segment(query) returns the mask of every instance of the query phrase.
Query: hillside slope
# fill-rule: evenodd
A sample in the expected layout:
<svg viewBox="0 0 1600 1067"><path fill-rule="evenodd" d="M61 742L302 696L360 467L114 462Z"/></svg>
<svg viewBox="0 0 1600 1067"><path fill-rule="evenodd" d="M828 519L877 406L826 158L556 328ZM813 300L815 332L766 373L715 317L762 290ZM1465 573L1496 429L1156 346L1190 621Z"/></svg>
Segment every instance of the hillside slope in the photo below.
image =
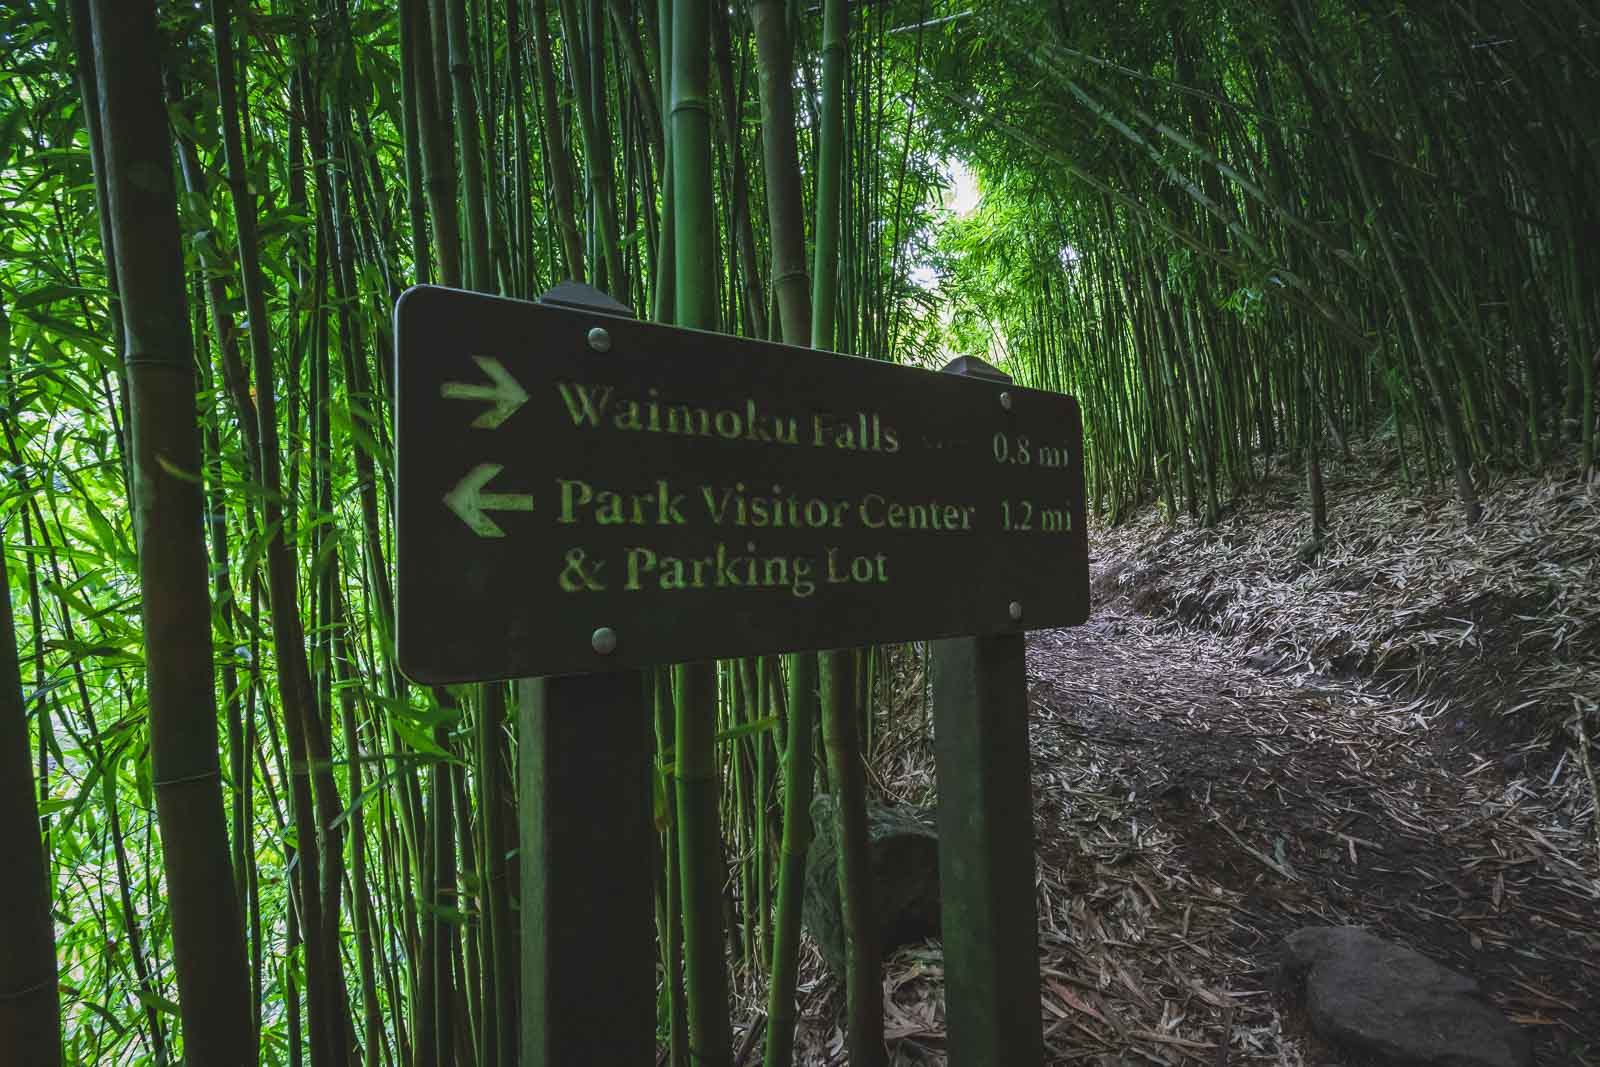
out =
<svg viewBox="0 0 1600 1067"><path fill-rule="evenodd" d="M1120 607L1170 624L1212 630L1252 665L1301 677L1360 677L1378 682L1388 691L1419 696L1442 733L1459 735L1458 752L1512 747L1533 759L1560 758L1578 710L1600 708L1600 486L1557 475L1502 477L1484 488L1484 519L1467 527L1450 495L1409 492L1396 485L1395 460L1379 446L1369 444L1348 463L1328 463L1327 484L1331 528L1322 551L1309 565L1301 557L1310 533L1299 478L1284 473L1269 479L1208 530L1188 521L1166 527L1152 508L1121 527L1094 530L1096 604Z"/></svg>
<svg viewBox="0 0 1600 1067"><path fill-rule="evenodd" d="M1087 626L1029 635L1029 660L1044 1016L1050 1063L1354 1064L1314 1040L1275 984L1277 946L1300 925L1360 923L1475 977L1503 1013L1531 1031L1541 1064L1600 1064L1600 874L1593 779L1577 745L1577 712L1600 701L1600 487L1552 476L1505 478L1484 487L1485 519L1467 529L1449 497L1396 491L1391 461L1375 445L1327 471L1332 527L1321 555L1308 565L1299 555L1308 533L1298 478L1273 476L1209 530L1147 512L1118 528L1091 531L1095 608ZM942 957L933 942L889 959L885 990L896 1063L943 1063ZM921 680L913 666L892 728L879 739L877 771L893 799L926 803L933 797L931 754L919 733ZM839 1036L826 1010L809 1016L812 1063L838 1063ZM810 987L826 1001L832 982L819 976Z"/></svg>
<svg viewBox="0 0 1600 1067"><path fill-rule="evenodd" d="M1503 478L1485 487L1483 521L1467 528L1451 498L1394 489L1393 461L1376 445L1327 472L1331 528L1320 555L1306 563L1308 528L1299 478L1272 477L1209 530L1187 521L1168 527L1153 510L1118 528L1093 531L1095 616L1087 628L1039 635L1033 642L1042 848L1084 874L1085 854L1096 857L1090 899L1108 899L1106 871L1150 866L1127 899L1149 898L1146 916L1097 948L1144 978L1128 988L1175 990L1199 976L1213 999L1268 987L1276 942L1300 924L1362 923L1477 977L1508 1016L1532 1029L1543 1063L1595 1062L1600 1055L1600 829L1593 766L1578 738L1592 733L1600 703L1600 486L1552 475ZM1189 1037L1216 1043L1225 1028L1232 1051L1265 1062L1340 1062L1302 1033L1292 1005L1244 995L1236 1013L1193 999L1189 1021L1216 1017ZM1108 926L1078 923L1075 954L1096 943L1082 932ZM1168 946L1129 953L1116 942Z"/></svg>

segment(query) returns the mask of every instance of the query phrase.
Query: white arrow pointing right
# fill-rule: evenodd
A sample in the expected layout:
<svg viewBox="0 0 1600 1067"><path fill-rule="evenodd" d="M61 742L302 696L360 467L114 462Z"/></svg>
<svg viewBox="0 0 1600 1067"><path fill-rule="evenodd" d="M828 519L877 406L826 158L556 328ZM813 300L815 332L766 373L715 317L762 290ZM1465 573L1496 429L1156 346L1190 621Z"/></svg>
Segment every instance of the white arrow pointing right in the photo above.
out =
<svg viewBox="0 0 1600 1067"><path fill-rule="evenodd" d="M471 425L476 428L494 429L501 425L529 399L527 392L497 359L484 356L472 356L474 361L494 384L488 385L459 382L444 382L440 388L441 397L448 399L472 399L493 401L493 405L472 421Z"/></svg>

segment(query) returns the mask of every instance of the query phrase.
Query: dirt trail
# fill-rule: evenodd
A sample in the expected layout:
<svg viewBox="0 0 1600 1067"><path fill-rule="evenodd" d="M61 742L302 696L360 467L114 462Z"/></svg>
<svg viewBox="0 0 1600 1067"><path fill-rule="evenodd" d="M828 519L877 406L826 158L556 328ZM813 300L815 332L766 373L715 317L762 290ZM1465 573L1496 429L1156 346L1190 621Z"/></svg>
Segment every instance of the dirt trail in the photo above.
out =
<svg viewBox="0 0 1600 1067"><path fill-rule="evenodd" d="M1113 604L1079 629L1031 634L1029 650L1046 1007L1051 1062L1344 1063L1308 1036L1293 1009L1272 992L1277 942L1299 925L1360 923L1478 978L1497 1006L1534 1032L1541 1064L1600 1063L1600 880L1582 866L1583 830L1555 817L1545 795L1547 768L1525 774L1521 758L1439 745L1453 730L1438 702L1397 699L1366 683L1272 670L1269 658L1245 655L1218 634L1124 612Z"/></svg>

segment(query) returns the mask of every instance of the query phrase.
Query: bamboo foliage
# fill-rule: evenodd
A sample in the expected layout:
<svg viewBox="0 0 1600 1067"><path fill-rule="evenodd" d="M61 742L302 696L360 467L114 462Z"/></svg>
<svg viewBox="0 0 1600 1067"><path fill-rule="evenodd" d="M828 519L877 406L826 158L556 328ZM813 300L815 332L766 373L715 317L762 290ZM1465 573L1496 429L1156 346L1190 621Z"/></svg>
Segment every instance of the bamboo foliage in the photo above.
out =
<svg viewBox="0 0 1600 1067"><path fill-rule="evenodd" d="M1021 4L982 13L973 31L1005 45L985 70L939 86L941 121L967 121L966 145L991 185L983 207L948 245L955 345L1004 352L1022 379L1077 393L1089 407L1091 497L1114 518L1153 494L1170 510L1214 520L1227 493L1281 460L1306 465L1313 529L1320 529L1315 487L1324 441L1343 451L1352 433L1378 430L1396 440L1405 479L1451 478L1467 522L1477 520L1477 471L1488 465L1545 461L1570 445L1578 469L1593 469L1594 300L1570 297L1591 268L1586 253L1568 254L1571 238L1593 224L1587 202L1573 213L1569 177L1594 165L1582 138L1593 117L1570 114L1563 103L1590 90L1595 67L1548 33L1560 25L1574 42L1587 16L1462 2L1392 8L1288 0L1248 14L1227 4L1111 15L1073 32ZM991 101L1023 70L1043 75L1052 88L1008 109L979 103L965 87L982 85ZM1522 119L1540 100L1572 138L1531 137ZM1078 40L1123 41L1119 48L1083 49ZM1020 299L992 300L997 285Z"/></svg>

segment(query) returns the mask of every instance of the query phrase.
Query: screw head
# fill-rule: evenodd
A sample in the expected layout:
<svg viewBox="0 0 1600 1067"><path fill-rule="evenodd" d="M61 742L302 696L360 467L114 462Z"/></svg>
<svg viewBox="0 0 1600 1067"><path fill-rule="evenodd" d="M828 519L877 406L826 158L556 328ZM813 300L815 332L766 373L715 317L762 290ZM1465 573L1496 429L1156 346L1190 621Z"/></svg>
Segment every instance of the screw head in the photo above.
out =
<svg viewBox="0 0 1600 1067"><path fill-rule="evenodd" d="M595 630L592 635L591 642L593 650L600 655L608 655L616 649L618 641L616 632L608 627L602 627Z"/></svg>
<svg viewBox="0 0 1600 1067"><path fill-rule="evenodd" d="M588 331L587 340L590 348L597 352L608 352L612 346L612 340L607 330L601 327L594 327Z"/></svg>
<svg viewBox="0 0 1600 1067"><path fill-rule="evenodd" d="M1003 391L999 395L1000 404L1004 410L1010 411L1013 406L1013 399L1011 393L1007 391Z"/></svg>
<svg viewBox="0 0 1600 1067"><path fill-rule="evenodd" d="M1023 616L1023 609L1020 602L1014 601L1008 605L1009 617L1014 621L1020 621Z"/></svg>

